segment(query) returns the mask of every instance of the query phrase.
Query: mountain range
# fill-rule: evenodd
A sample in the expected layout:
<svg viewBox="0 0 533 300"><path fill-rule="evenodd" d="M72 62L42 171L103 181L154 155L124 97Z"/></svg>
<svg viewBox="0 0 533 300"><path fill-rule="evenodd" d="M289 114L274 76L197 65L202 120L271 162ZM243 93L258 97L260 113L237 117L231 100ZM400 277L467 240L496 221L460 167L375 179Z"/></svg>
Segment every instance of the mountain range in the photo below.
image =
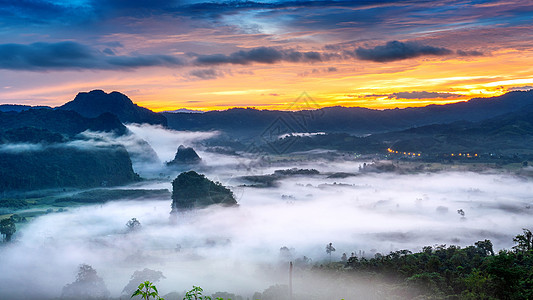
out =
<svg viewBox="0 0 533 300"><path fill-rule="evenodd" d="M92 149L88 148L73 148L69 146L86 138L81 133L87 130L111 132L117 135L129 134L123 123L146 123L159 125L178 130L216 130L222 133L216 138L206 141L204 146L232 152L246 149L245 145L252 139L257 140L265 150L278 154L322 148L349 152L385 154L389 151L441 154L463 152L482 153L495 153L520 160L533 158L533 90L511 92L498 97L473 99L467 102L402 109L374 110L363 108L329 107L316 110L290 111L277 111L236 108L223 111L214 111L202 113L156 113L133 103L128 97L118 92L107 93L97 90L86 93L80 93L71 101L57 108L8 105L0 106L0 153L1 169L0 192L38 188L88 187L129 183L138 180L138 176L133 172L131 158L137 153L128 153L124 147ZM152 148L146 142L146 149Z"/></svg>
<svg viewBox="0 0 533 300"><path fill-rule="evenodd" d="M260 135L268 131L274 131L278 134L300 132L341 132L359 135L392 131L433 124L444 124L459 121L467 121L472 122L481 121L509 113L518 112L533 111L533 90L510 92L501 96L489 98L475 98L465 102L442 105L431 105L423 107L400 109L375 110L357 107L328 107L315 110L291 111L279 111L236 108L223 111L212 111L201 114L179 113L161 113L168 119L168 127L178 130L198 130L203 131L214 130L223 131L231 135L239 137L251 137Z"/></svg>
<svg viewBox="0 0 533 300"><path fill-rule="evenodd" d="M361 135L394 131L435 124L445 124L459 121L478 122L511 113L524 112L533 112L533 90L525 91L513 91L497 97L485 98L475 98L468 101L442 105L434 105L412 108L376 110L358 107L345 107L335 106L312 110L290 111L260 110L249 108L236 108L220 111L212 111L201 113L192 113L197 111L182 109L172 112L157 113L135 104L124 94L117 92L106 93L100 90L95 90L88 92L80 92L73 100L51 110L73 111L86 118L95 118L104 113L112 113L123 123L141 123L156 124L177 130L206 131L215 130L224 132L233 137L251 137L260 135L269 130L280 134L302 132L331 132ZM48 108L43 106L35 107L20 105L0 105L0 112L25 112L29 115L22 115L21 122L32 115L29 111ZM73 118L65 115L68 120Z"/></svg>

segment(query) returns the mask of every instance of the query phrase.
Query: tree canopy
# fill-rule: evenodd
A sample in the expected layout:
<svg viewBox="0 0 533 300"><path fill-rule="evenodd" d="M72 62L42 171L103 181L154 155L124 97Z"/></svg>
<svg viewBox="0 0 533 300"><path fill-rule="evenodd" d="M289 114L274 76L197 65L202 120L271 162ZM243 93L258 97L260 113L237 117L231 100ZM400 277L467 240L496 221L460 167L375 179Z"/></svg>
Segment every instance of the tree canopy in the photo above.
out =
<svg viewBox="0 0 533 300"><path fill-rule="evenodd" d="M172 183L173 187L172 198L172 211L174 212L178 209L200 207L205 207L210 205L217 204L232 206L238 204L234 197L233 192L218 182L214 182L208 179L203 175L199 174L194 171L188 171L180 174Z"/></svg>

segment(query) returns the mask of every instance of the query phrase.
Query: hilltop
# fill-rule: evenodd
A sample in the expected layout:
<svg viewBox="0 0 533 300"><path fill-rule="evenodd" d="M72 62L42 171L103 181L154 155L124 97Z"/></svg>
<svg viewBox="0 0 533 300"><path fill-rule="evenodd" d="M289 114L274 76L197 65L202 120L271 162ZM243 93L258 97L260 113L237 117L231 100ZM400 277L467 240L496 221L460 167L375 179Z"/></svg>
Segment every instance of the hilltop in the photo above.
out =
<svg viewBox="0 0 533 300"><path fill-rule="evenodd" d="M61 106L57 107L57 109L64 110L70 110L78 112L81 115L85 117L96 117L104 113L111 113L117 116L122 123L141 123L156 124L166 126L167 122L166 117L133 103L127 96L121 93L117 92L106 93L101 90L94 90L90 92L80 92L73 101L68 102Z"/></svg>

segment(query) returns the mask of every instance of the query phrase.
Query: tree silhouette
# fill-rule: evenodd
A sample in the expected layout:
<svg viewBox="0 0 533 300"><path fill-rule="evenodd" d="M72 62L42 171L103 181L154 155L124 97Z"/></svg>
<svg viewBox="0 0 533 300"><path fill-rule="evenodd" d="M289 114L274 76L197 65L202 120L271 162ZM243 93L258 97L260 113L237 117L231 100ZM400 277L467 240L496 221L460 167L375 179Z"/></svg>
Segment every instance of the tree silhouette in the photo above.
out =
<svg viewBox="0 0 533 300"><path fill-rule="evenodd" d="M514 248L516 252L525 252L529 251L533 249L533 235L531 231L529 229L523 228L523 234L519 234L512 240L518 244L512 247Z"/></svg>
<svg viewBox="0 0 533 300"><path fill-rule="evenodd" d="M331 261L331 257L332 253L333 252L337 250L333 247L332 243L329 243L326 247L326 253L329 254L330 258L330 262Z"/></svg>
<svg viewBox="0 0 533 300"><path fill-rule="evenodd" d="M91 265L83 264L79 266L77 275L75 281L63 287L62 296L61 298L72 299L78 299L107 298L110 294L102 278L98 276L96 270L91 267Z"/></svg>
<svg viewBox="0 0 533 300"><path fill-rule="evenodd" d="M126 223L126 227L127 227L129 231L133 231L137 230L141 228L141 223L135 218L133 218Z"/></svg>
<svg viewBox="0 0 533 300"><path fill-rule="evenodd" d="M0 223L0 233L5 236L5 240L6 242L10 242L13 235L16 231L16 228L15 223L13 218L8 218L10 219L3 219Z"/></svg>

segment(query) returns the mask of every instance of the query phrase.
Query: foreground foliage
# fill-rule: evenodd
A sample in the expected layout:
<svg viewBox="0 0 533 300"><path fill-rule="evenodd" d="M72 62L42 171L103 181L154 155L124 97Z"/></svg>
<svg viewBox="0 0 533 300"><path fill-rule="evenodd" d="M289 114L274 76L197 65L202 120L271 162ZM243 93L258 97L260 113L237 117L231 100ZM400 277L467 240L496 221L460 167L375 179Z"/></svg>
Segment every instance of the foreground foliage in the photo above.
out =
<svg viewBox="0 0 533 300"><path fill-rule="evenodd" d="M164 300L163 298L159 297L158 292L158 291L155 285L149 281L145 281L139 285L137 290L132 294L131 298L132 298L139 295L143 299L147 300L151 299L158 300Z"/></svg>

